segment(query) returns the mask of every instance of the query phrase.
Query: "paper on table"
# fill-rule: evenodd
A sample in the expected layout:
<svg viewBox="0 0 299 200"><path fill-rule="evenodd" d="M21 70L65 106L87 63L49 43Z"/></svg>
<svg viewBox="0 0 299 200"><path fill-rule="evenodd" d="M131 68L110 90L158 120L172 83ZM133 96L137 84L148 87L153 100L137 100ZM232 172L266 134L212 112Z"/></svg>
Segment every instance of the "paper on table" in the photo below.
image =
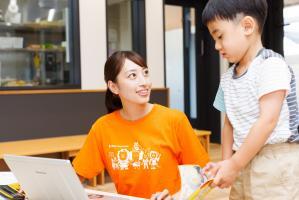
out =
<svg viewBox="0 0 299 200"><path fill-rule="evenodd" d="M18 182L16 178L15 177L12 172L0 172L0 185L7 185L9 184Z"/></svg>
<svg viewBox="0 0 299 200"><path fill-rule="evenodd" d="M93 190L87 189L85 189L89 197L89 199L96 200L144 200L146 199L136 197L123 195L119 194L106 192Z"/></svg>

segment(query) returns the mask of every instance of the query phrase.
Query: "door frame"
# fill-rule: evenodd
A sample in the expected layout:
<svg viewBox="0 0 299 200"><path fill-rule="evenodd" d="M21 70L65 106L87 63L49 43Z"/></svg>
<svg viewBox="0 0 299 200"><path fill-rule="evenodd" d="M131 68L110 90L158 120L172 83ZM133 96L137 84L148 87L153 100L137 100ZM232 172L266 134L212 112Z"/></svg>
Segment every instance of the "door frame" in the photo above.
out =
<svg viewBox="0 0 299 200"><path fill-rule="evenodd" d="M191 124L194 128L208 130L212 131L211 141L214 142L220 143L221 119L220 112L213 107L213 102L219 85L220 77L220 65L219 54L214 48L214 42L211 37L207 28L202 24L201 15L207 0L200 1L194 0L164 0L164 5L173 5L185 7L191 7L195 8L196 36L195 35L196 49L196 76L197 108L197 118L195 119L190 118L190 111L189 107L190 103L189 82L189 67L189 60L184 58L184 88L185 110ZM187 50L184 43L184 57L185 58ZM164 23L165 21L165 13L164 15ZM184 21L183 26L184 28Z"/></svg>

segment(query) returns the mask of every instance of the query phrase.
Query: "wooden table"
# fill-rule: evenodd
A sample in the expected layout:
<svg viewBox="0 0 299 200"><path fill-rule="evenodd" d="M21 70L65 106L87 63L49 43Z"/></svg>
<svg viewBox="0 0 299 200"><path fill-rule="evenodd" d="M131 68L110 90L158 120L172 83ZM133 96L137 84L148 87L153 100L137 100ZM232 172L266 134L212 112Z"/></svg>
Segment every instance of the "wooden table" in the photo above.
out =
<svg viewBox="0 0 299 200"><path fill-rule="evenodd" d="M25 155L30 156L40 155L47 154L56 153L60 153L62 158L66 159L75 156L82 146L84 142L87 135L76 135L74 136L67 136L47 138L16 141L4 142L0 142L0 159L3 159L3 154Z"/></svg>
<svg viewBox="0 0 299 200"><path fill-rule="evenodd" d="M83 145L87 135L81 135L67 136L47 138L16 141L4 142L0 142L0 159L3 159L3 154L10 154L19 155L34 156L48 154L58 153L60 158L69 159L76 156L79 151ZM194 129L196 134L200 140L207 152L209 153L209 148L211 131L199 130ZM89 184L92 186L105 183L105 175L103 171L99 176L89 180Z"/></svg>
<svg viewBox="0 0 299 200"><path fill-rule="evenodd" d="M3 159L3 154L9 154L29 156L34 156L41 155L58 153L60 158L65 159L69 159L76 156L79 151L83 145L87 135L75 135L73 136L67 136L57 137L38 139L23 140L17 141L4 142L0 142L0 159ZM89 180L89 185L96 186L98 182L103 183L105 182L104 177L104 173L101 173L98 178L94 178Z"/></svg>
<svg viewBox="0 0 299 200"><path fill-rule="evenodd" d="M206 149L207 153L209 153L210 145L210 139L211 131L205 130L200 130L194 129L195 133L200 140L204 148Z"/></svg>

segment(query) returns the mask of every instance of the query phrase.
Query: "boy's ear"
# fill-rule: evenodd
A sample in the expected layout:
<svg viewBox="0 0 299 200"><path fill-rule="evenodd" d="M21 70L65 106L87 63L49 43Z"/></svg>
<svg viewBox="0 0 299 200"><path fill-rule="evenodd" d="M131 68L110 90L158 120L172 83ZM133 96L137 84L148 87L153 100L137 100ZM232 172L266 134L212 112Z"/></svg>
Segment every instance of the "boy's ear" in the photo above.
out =
<svg viewBox="0 0 299 200"><path fill-rule="evenodd" d="M119 93L118 87L117 87L116 83L112 82L114 81L109 80L107 83L108 88L113 94L118 95Z"/></svg>
<svg viewBox="0 0 299 200"><path fill-rule="evenodd" d="M257 29L257 25L256 22L253 17L249 16L246 16L242 19L241 24L242 25L245 35L250 35Z"/></svg>

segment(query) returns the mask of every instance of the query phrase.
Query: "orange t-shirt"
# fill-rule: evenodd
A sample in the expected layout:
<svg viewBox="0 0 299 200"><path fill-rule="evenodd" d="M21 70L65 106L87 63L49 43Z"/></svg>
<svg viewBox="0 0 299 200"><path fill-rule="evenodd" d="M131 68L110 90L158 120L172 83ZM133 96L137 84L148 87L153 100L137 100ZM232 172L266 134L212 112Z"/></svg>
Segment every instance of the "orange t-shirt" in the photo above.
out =
<svg viewBox="0 0 299 200"><path fill-rule="evenodd" d="M127 121L121 117L119 111L108 114L98 119L93 125L88 135L84 145L74 160L73 165L77 173L86 178L91 178L95 176L105 168L108 172L116 186L118 193L133 196L148 198L154 193L162 190L166 188L173 194L180 190L181 183L178 168L178 164L197 164L203 167L209 160L208 155L200 143L184 113L155 104L149 114L139 120L133 121Z"/></svg>

